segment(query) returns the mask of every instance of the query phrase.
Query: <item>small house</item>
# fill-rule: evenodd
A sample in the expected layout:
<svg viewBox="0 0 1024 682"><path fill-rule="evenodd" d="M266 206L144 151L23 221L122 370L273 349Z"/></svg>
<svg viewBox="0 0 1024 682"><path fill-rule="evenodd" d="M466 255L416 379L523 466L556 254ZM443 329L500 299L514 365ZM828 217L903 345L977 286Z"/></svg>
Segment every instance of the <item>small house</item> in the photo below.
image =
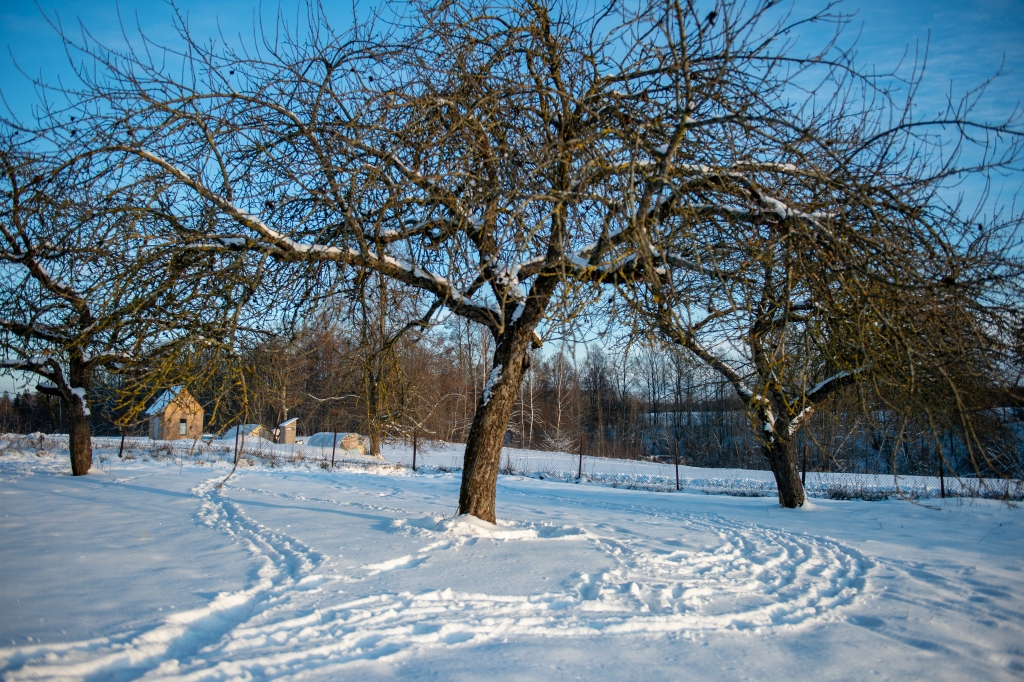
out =
<svg viewBox="0 0 1024 682"><path fill-rule="evenodd" d="M298 418L293 418L280 423L278 429L278 438L277 442L281 444L295 444L297 423Z"/></svg>
<svg viewBox="0 0 1024 682"><path fill-rule="evenodd" d="M144 412L149 419L149 435L152 440L198 439L202 437L204 414L204 410L184 386L178 386L167 389L159 395L154 403Z"/></svg>

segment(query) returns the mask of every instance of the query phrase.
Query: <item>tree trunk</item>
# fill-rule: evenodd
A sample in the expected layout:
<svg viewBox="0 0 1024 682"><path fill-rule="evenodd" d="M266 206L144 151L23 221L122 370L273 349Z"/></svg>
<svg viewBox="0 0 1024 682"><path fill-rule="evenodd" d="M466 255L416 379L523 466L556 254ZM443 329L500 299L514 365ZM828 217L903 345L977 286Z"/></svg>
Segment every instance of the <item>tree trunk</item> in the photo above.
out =
<svg viewBox="0 0 1024 682"><path fill-rule="evenodd" d="M379 433L376 429L371 429L369 434L370 446L370 456L377 458L381 458L380 450L381 440Z"/></svg>
<svg viewBox="0 0 1024 682"><path fill-rule="evenodd" d="M92 465L91 430L89 417L82 414L76 406L72 406L69 410L70 415L69 443L72 472L73 476L80 476L88 473Z"/></svg>
<svg viewBox="0 0 1024 682"><path fill-rule="evenodd" d="M472 515L491 523L496 523L495 504L496 484L500 466L501 450L521 382L530 362L526 343L507 342L499 344L495 352L494 365L487 383L487 388L479 400L466 446L458 513ZM494 376L500 367L500 375Z"/></svg>
<svg viewBox="0 0 1024 682"><path fill-rule="evenodd" d="M89 369L74 356L69 364L70 386L64 389L81 389L81 393L70 392L66 395L62 389L62 397L68 412L70 425L69 430L69 446L72 471L73 476L87 475L92 465L91 432L89 411L86 402L90 385L89 378Z"/></svg>
<svg viewBox="0 0 1024 682"><path fill-rule="evenodd" d="M794 508L802 506L805 501L804 489L801 483L796 457L790 440L784 440L776 437L765 443L764 448L764 453L768 460L775 478L779 493L779 503L782 508Z"/></svg>

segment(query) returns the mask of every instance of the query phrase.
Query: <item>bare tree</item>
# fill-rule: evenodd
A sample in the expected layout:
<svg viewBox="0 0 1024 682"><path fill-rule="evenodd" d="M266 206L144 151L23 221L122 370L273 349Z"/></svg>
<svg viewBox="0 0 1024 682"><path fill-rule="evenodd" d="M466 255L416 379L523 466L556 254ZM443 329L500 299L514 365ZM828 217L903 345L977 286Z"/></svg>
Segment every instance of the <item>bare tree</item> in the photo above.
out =
<svg viewBox="0 0 1024 682"><path fill-rule="evenodd" d="M186 79L177 79L156 60L145 62L141 52L118 54L82 46L104 74L95 80L83 70L84 91L76 94L96 141L84 154L105 155L141 176L159 177L177 189L179 210L194 213L210 209L235 222L236 230L210 233L208 248L256 250L285 263L331 260L371 271L434 295L442 306L488 329L495 340L493 366L483 387L467 444L460 510L493 521L494 493L502 440L539 325L568 297L558 293L569 280L592 278L608 247L594 248L603 226L587 217L589 188L601 179L599 138L604 126L596 111L616 104L616 84L595 70L594 50L611 49L621 31L595 44L590 33L597 21L569 15L553 18L544 5L513 5L491 12L482 7L451 4L414 6L410 19L384 39L370 26L335 34L315 12L309 34L262 47L261 55L214 53L183 30Z"/></svg>
<svg viewBox="0 0 1024 682"><path fill-rule="evenodd" d="M565 452L574 451L579 432L579 425L576 418L579 405L579 379L576 369L563 348L542 365L541 375L545 389L548 412L544 415L545 429L544 444L549 450Z"/></svg>
<svg viewBox="0 0 1024 682"><path fill-rule="evenodd" d="M519 390L519 395L513 411L510 429L518 439L520 447L529 448L533 446L535 432L542 422L540 418L541 402L539 393L538 362L535 356L526 371Z"/></svg>
<svg viewBox="0 0 1024 682"><path fill-rule="evenodd" d="M799 506L805 501L792 443L825 398L855 381L881 381L913 393L912 375L927 367L950 388L957 382L933 360L956 357L956 343L941 340L946 315L957 318L959 348L991 349L1010 290L1019 272L1006 248L1021 216L984 221L943 201L949 178L1013 168L1021 161L1021 131L1011 125L974 124L969 117L973 96L936 119L915 119L912 97L916 85L859 71L849 55L827 46L820 53L799 55L789 50L784 38L797 23L786 16L772 23L772 4L753 6L719 2L711 23L692 5L675 5L656 29L665 39L650 59L679 67L675 78L639 81L629 93L637 103L632 115L650 157L642 162L632 158L616 195L624 207L622 232L629 235L641 276L624 283L623 292L640 316L639 333L656 335L706 364L726 380L747 410L778 485L781 506ZM897 102L894 82L912 94L909 100ZM827 10L808 19L843 22ZM815 82L814 90L802 98L799 83ZM972 145L969 164L960 153ZM944 152L951 136L953 153ZM998 300L986 308L985 297Z"/></svg>
<svg viewBox="0 0 1024 682"><path fill-rule="evenodd" d="M785 436L805 420L808 406L862 367L829 361L788 373L807 391L775 390L779 348L793 346L791 328L818 302L805 294L834 294L825 283L812 291L786 276L811 271L817 257L833 259L832 277L850 262L838 225L861 225L882 215L916 219L920 197L892 173L914 149L896 146L899 134L879 128L871 100L850 100L855 85L873 87L841 53L790 54L789 34L799 22L777 12L774 3L718 3L707 16L690 3L654 2L626 8L512 0L499 4L452 1L411 3L401 18L335 31L314 5L302 30L281 30L244 50L215 50L180 24L181 46L114 53L88 43L78 46L88 63L78 92L65 91L90 129L82 156L103 158L131 177L163 182L181 215L213 213L223 220L205 234L205 250L254 252L315 280L324 261L365 270L434 297L437 305L487 330L495 346L467 439L459 510L492 521L501 447L533 346L555 325L572 324L597 284L644 282L643 288L629 290L637 310L665 335L723 371L766 428L765 445L787 504L800 504ZM716 311L744 311L743 328L755 335L746 358L758 369L753 382L697 341L696 328L734 339L740 326ZM794 104L793 94L818 69L824 69L826 104ZM903 118L893 129L913 138L916 122ZM829 7L805 20L836 21ZM767 283L762 304L754 297L758 282ZM699 300L706 314L688 315ZM822 371L823 385L809 384Z"/></svg>
<svg viewBox="0 0 1024 682"><path fill-rule="evenodd" d="M90 408L95 373L100 370L120 376L121 391L142 400L132 376L148 375L147 390L151 396L153 379L180 380L186 374L178 361L186 346L219 342L225 322L221 312L229 299L232 264L215 257L181 252L166 223L156 229L154 188L136 185L110 187L90 181L91 174L79 166L58 164L46 156L29 151L31 140L6 132L0 150L0 241L0 368L34 373L44 381L43 388L58 394L68 415L72 474L85 475L91 467Z"/></svg>
<svg viewBox="0 0 1024 682"><path fill-rule="evenodd" d="M362 356L361 366L362 386L359 396L364 408L363 427L370 439L370 454L380 458L380 446L386 434L397 435L408 425L415 402L416 386L407 373L402 357L410 342L415 342L418 333L429 326L429 321L440 306L436 303L425 311L418 310L416 292L389 287L390 279L376 273L358 281L355 310L358 321L356 327L359 343L354 350Z"/></svg>

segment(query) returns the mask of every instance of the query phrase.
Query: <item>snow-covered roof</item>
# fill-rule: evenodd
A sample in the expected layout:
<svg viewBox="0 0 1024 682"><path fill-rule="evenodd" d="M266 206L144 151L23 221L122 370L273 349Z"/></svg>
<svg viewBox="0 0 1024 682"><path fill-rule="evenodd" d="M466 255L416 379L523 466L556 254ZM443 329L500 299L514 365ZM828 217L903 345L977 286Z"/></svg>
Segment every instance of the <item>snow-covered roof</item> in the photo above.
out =
<svg viewBox="0 0 1024 682"><path fill-rule="evenodd" d="M306 438L306 445L317 447L332 447L334 444L335 432L320 432ZM343 432L337 432L337 444L339 448L343 447L342 443L345 438L352 435L360 436L358 434Z"/></svg>
<svg viewBox="0 0 1024 682"><path fill-rule="evenodd" d="M259 436L260 430L264 428L262 424L244 424L234 427L233 427L220 436L219 440L232 440L236 437L236 433L247 437L254 436Z"/></svg>
<svg viewBox="0 0 1024 682"><path fill-rule="evenodd" d="M61 395L58 386L51 382L43 381L38 383L36 387L39 392L45 395Z"/></svg>
<svg viewBox="0 0 1024 682"><path fill-rule="evenodd" d="M167 389L157 397L156 401L145 411L145 416L154 416L163 412L181 393L184 389L184 386L178 385Z"/></svg>
<svg viewBox="0 0 1024 682"><path fill-rule="evenodd" d="M285 426L290 425L298 421L298 418L291 418L278 425L282 427Z"/></svg>

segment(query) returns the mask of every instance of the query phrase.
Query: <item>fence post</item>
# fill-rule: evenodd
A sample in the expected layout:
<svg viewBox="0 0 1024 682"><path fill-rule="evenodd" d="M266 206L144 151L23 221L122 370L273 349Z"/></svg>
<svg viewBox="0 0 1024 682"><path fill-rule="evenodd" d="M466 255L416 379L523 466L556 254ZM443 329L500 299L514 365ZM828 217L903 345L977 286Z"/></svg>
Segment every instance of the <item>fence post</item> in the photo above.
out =
<svg viewBox="0 0 1024 682"><path fill-rule="evenodd" d="M577 482L581 481L582 475L583 451L583 437L582 433L580 437L579 456L579 465L578 478Z"/></svg>
<svg viewBox="0 0 1024 682"><path fill-rule="evenodd" d="M679 469L679 446L678 437L674 441L675 463L675 468L676 490L679 491L680 490Z"/></svg>
<svg viewBox="0 0 1024 682"><path fill-rule="evenodd" d="M123 428L121 428L121 438L119 452L118 457L121 458L123 457L124 448L125 440L125 433Z"/></svg>
<svg viewBox="0 0 1024 682"><path fill-rule="evenodd" d="M414 429L413 436L413 447L412 464L412 468L415 473L416 469L417 447L417 431L418 430Z"/></svg>
<svg viewBox="0 0 1024 682"><path fill-rule="evenodd" d="M333 438L332 450L331 467L332 471L335 464L335 456L337 440L337 431L334 431Z"/></svg>
<svg viewBox="0 0 1024 682"><path fill-rule="evenodd" d="M803 454L802 473L801 482L803 487L806 487L807 460L808 448L807 443L804 443Z"/></svg>
<svg viewBox="0 0 1024 682"><path fill-rule="evenodd" d="M943 459L941 451L941 448L939 448L938 456L939 460L940 495L941 498L945 498L944 475ZM950 430L950 454L952 459L954 443L952 430Z"/></svg>
<svg viewBox="0 0 1024 682"><path fill-rule="evenodd" d="M238 448L239 439L239 435L241 431L241 424L236 425L236 431L234 447L234 452L233 463L236 467L237 465L239 453Z"/></svg>
<svg viewBox="0 0 1024 682"><path fill-rule="evenodd" d="M944 477L943 460L941 452L939 454L939 467L940 489L940 497L945 499Z"/></svg>

